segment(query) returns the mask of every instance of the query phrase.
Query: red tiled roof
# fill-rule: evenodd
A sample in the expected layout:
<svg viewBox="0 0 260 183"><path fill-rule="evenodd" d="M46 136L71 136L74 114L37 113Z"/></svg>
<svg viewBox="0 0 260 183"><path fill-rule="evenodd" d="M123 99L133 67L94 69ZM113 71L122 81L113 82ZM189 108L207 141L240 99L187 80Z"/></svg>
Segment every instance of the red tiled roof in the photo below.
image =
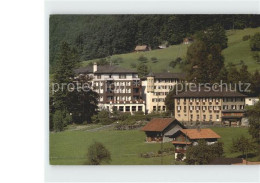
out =
<svg viewBox="0 0 260 183"><path fill-rule="evenodd" d="M145 131L155 131L160 132L162 131L168 126L176 119L173 118L154 118L140 130Z"/></svg>
<svg viewBox="0 0 260 183"><path fill-rule="evenodd" d="M193 139L202 139L217 138L222 138L219 135L212 130L210 129L199 129L201 130L195 129L181 129L181 133L182 132L188 136L188 138Z"/></svg>

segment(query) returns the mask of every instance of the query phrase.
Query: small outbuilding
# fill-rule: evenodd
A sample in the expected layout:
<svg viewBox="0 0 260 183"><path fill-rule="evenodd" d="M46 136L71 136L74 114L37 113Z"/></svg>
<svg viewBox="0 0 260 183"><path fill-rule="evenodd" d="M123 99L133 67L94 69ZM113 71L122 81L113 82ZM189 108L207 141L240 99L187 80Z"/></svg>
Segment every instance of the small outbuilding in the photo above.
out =
<svg viewBox="0 0 260 183"><path fill-rule="evenodd" d="M181 129L185 129L186 127L179 122L179 121L174 118L153 118L150 122L145 125L141 130L145 132L146 134L146 142L169 142L173 140L173 135Z"/></svg>
<svg viewBox="0 0 260 183"><path fill-rule="evenodd" d="M148 51L150 50L148 46L146 45L137 45L135 48L136 53L137 52L141 52Z"/></svg>

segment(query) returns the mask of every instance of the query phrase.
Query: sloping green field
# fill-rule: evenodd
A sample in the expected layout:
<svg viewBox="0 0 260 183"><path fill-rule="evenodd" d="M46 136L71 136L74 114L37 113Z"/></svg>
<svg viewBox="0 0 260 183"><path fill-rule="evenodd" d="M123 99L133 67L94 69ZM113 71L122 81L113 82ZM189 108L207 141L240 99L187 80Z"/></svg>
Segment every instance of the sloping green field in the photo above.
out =
<svg viewBox="0 0 260 183"><path fill-rule="evenodd" d="M161 149L161 143L145 143L145 133L141 131L137 130L131 130L119 131L111 130L109 131L99 131L95 132L79 131L67 131L56 133L50 133L50 163L54 165L81 165L87 162L87 151L89 146L95 141L102 142L111 153L112 159L111 165L161 165L161 157L151 158L141 158L139 153L156 152ZM239 153L230 153L230 147L232 143L232 139L243 135L250 138L247 128L231 128L227 127L225 128L211 128L221 136L220 142L221 140L224 144L224 152L226 157L236 157L242 155ZM173 155L163 156L163 164L167 165L175 163ZM173 147L171 143L164 143L162 147ZM258 159L252 158L248 160L254 161Z"/></svg>
<svg viewBox="0 0 260 183"><path fill-rule="evenodd" d="M131 63L139 64L138 58L142 55L148 58L147 64L149 68L151 67L154 73L155 72L169 71L174 72L181 72L179 65L174 68L169 67L169 62L177 58L178 57L185 58L188 46L188 45L181 44L179 45L173 45L165 49L159 49L145 52L141 52L137 53L135 52L126 54L114 55L110 58L112 59L120 57L123 59L122 63L119 63L120 66L127 68L131 68ZM249 40L245 41L242 40L243 36L248 35L253 35L257 32L260 32L260 27L256 28L249 28L242 30L232 30L226 31L228 38L228 48L223 50L223 54L225 58L225 63L233 62L233 63L238 65L242 59L247 66L248 64L248 69L252 72L256 70L256 69L260 70L260 65L252 57L252 53L249 46ZM155 57L158 59L158 63L152 63L151 57ZM84 66L90 62L85 60L82 64ZM90 61L95 61L94 59Z"/></svg>

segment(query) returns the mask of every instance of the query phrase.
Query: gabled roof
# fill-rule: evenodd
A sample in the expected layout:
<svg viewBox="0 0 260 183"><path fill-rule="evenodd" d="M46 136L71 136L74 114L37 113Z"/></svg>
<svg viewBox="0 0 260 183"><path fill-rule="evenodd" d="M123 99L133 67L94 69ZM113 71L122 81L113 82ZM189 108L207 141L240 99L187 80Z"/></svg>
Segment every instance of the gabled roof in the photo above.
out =
<svg viewBox="0 0 260 183"><path fill-rule="evenodd" d="M93 73L93 66L86 66L88 67L84 67L76 69L73 71L77 74L86 74Z"/></svg>
<svg viewBox="0 0 260 183"><path fill-rule="evenodd" d="M153 131L160 132L162 131L170 125L175 119L173 118L154 118L140 130L145 131Z"/></svg>
<svg viewBox="0 0 260 183"><path fill-rule="evenodd" d="M136 45L135 51L143 51L147 49L147 45L138 45L137 47Z"/></svg>
<svg viewBox="0 0 260 183"><path fill-rule="evenodd" d="M200 88L193 88L189 90L185 91L174 96L176 98L194 97L198 98L209 97L246 97L246 95L239 93L240 92L230 91L230 90L223 87L222 88L215 89L215 92L212 88L208 88L202 87Z"/></svg>
<svg viewBox="0 0 260 183"><path fill-rule="evenodd" d="M116 73L121 74L119 73L124 74L137 74L137 71L136 71L129 69L122 68L118 66L110 65L100 65L98 66L97 67L97 72L96 70L95 74L109 74ZM88 67L84 67L76 69L73 71L77 74L86 74L93 73L93 66L86 66Z"/></svg>
<svg viewBox="0 0 260 183"><path fill-rule="evenodd" d="M124 74L129 73L131 74L132 73L136 74L138 72L130 69L128 69L122 68L118 66L108 65L104 65L102 66L97 66L97 72L96 70L95 74L108 73L108 74L111 73L120 73Z"/></svg>
<svg viewBox="0 0 260 183"><path fill-rule="evenodd" d="M190 139L202 139L221 138L219 135L212 130L210 129L181 129L180 131L184 134Z"/></svg>

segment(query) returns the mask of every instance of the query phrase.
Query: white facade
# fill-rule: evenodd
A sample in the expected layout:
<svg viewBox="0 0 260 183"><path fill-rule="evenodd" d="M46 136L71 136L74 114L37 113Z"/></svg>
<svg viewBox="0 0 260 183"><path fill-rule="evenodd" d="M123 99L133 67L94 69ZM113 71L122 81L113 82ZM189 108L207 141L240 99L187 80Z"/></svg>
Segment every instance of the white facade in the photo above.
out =
<svg viewBox="0 0 260 183"><path fill-rule="evenodd" d="M255 97L246 97L245 100L245 105L247 106L251 106L256 104L259 100L259 98Z"/></svg>

